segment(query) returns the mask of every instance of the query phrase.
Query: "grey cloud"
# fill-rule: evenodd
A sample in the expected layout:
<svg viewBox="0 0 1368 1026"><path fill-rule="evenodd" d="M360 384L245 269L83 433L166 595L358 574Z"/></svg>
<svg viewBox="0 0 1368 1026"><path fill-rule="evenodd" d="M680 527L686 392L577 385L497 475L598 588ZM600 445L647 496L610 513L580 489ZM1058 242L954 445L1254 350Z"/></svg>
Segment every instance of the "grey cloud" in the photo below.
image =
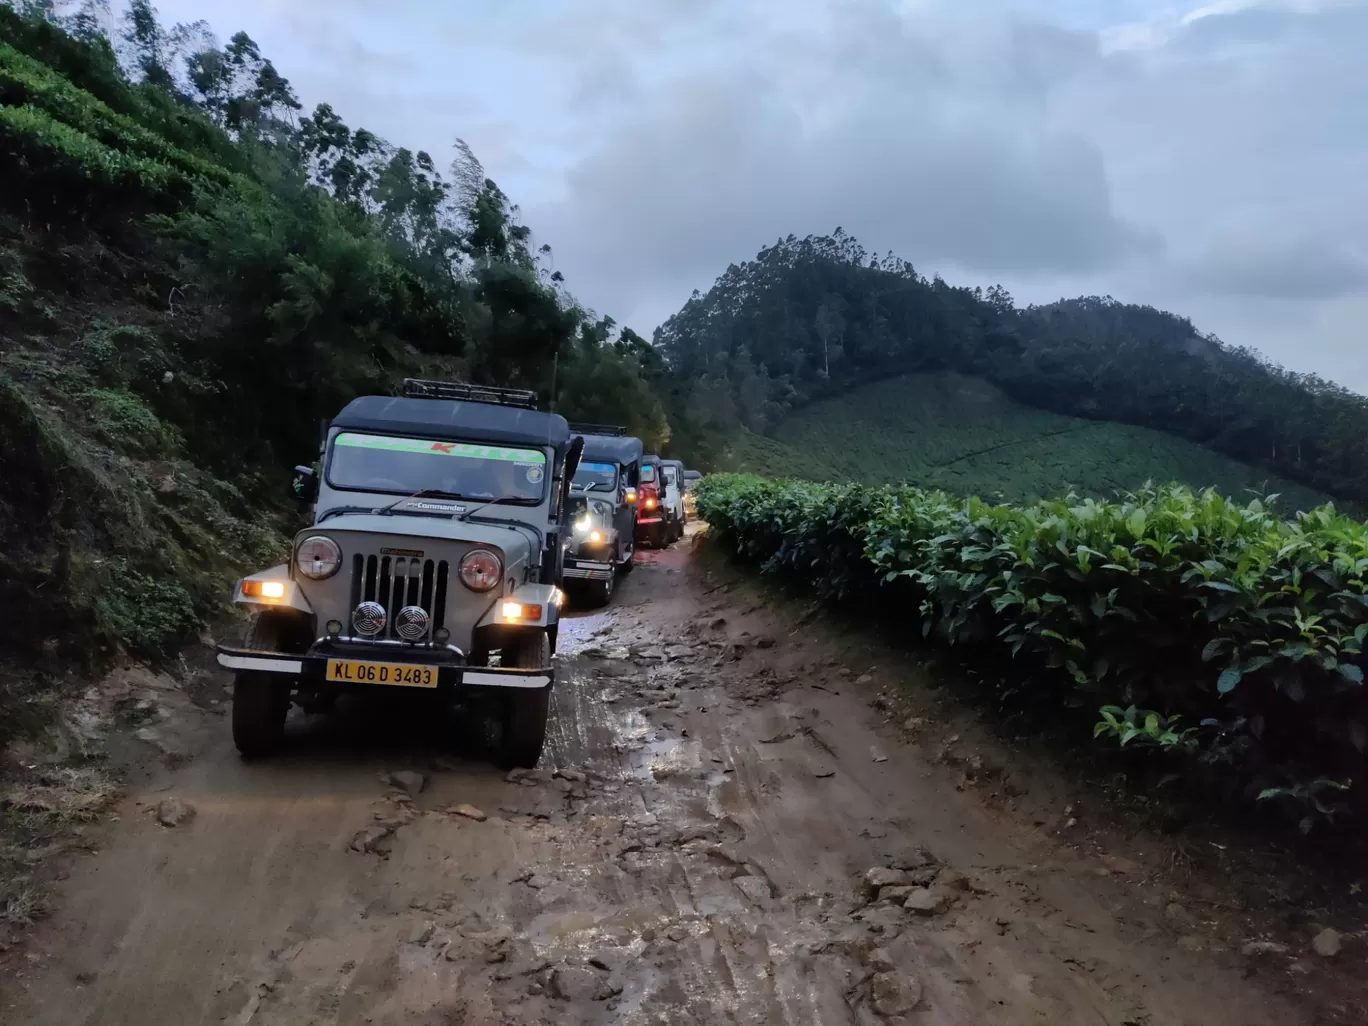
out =
<svg viewBox="0 0 1368 1026"><path fill-rule="evenodd" d="M1181 51L1196 53L1226 50L1230 47L1244 45L1279 46L1308 39L1318 43L1332 37L1347 41L1361 39L1368 28L1368 8L1358 0L1333 0L1317 5L1286 5L1270 3L1255 4L1227 11L1220 11L1189 21L1173 41Z"/></svg>
<svg viewBox="0 0 1368 1026"><path fill-rule="evenodd" d="M1274 240L1245 238L1225 240L1213 246L1198 259L1175 267L1175 273L1187 289L1218 295L1280 300L1322 300L1368 292L1368 261L1348 248L1313 239L1284 243Z"/></svg>
<svg viewBox="0 0 1368 1026"><path fill-rule="evenodd" d="M1010 50L1015 81L1028 85L1043 94L1057 85L1095 69L1102 59L1097 34L1069 30L1037 22L1017 22L1012 23L1013 45Z"/></svg>
<svg viewBox="0 0 1368 1026"><path fill-rule="evenodd" d="M1038 102L1040 94L1097 58L1094 38L1020 24L990 40L959 39L959 53L907 28L879 5L843 6L840 25L806 33L792 29L749 44L754 60L671 82L649 94L633 120L616 128L569 172L565 199L528 210L529 222L554 244L571 287L609 310L629 308L640 294L705 285L731 261L745 258L778 236L846 228L876 248L894 248L915 262L952 263L986 272L1089 272L1161 250L1159 237L1126 222L1114 213L1102 152L1081 135L1049 126Z"/></svg>

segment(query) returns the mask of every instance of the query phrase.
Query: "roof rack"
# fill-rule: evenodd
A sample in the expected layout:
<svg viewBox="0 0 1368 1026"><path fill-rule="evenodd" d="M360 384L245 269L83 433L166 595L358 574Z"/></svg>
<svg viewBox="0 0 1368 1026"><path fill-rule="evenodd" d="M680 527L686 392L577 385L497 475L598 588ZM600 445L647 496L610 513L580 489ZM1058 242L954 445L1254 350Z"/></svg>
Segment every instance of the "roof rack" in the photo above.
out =
<svg viewBox="0 0 1368 1026"><path fill-rule="evenodd" d="M588 434L604 436L622 436L626 434L627 428L622 426L595 424L584 424L572 423L569 425L571 432L579 434Z"/></svg>
<svg viewBox="0 0 1368 1026"><path fill-rule="evenodd" d="M535 391L484 386L464 382L406 378L403 384L403 396L409 398L467 401L517 407L532 410L536 409L538 396Z"/></svg>

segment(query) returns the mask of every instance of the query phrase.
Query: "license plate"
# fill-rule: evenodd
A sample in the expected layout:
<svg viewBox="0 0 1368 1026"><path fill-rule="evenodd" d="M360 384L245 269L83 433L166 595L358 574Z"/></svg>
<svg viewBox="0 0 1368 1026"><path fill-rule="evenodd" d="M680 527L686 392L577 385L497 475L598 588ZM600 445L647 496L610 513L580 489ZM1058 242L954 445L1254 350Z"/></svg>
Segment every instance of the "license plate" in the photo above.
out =
<svg viewBox="0 0 1368 1026"><path fill-rule="evenodd" d="M326 677L327 681L434 688L438 685L438 669L429 665L385 663L363 661L328 659Z"/></svg>

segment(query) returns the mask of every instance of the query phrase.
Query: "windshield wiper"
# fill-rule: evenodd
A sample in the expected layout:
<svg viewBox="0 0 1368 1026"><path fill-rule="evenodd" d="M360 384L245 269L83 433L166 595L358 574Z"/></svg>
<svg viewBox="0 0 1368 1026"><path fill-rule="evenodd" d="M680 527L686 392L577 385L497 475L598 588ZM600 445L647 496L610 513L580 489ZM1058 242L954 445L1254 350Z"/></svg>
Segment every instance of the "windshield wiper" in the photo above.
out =
<svg viewBox="0 0 1368 1026"><path fill-rule="evenodd" d="M370 514L375 511L369 507L347 506L329 508L317 518L319 523L336 515L353 514Z"/></svg>
<svg viewBox="0 0 1368 1026"><path fill-rule="evenodd" d="M467 520L476 513L490 506L503 503L525 501L522 497L516 496L502 496L485 502L463 513L456 515L455 519L462 521Z"/></svg>
<svg viewBox="0 0 1368 1026"><path fill-rule="evenodd" d="M417 498L428 497L438 497L454 499L460 499L459 495L438 489L426 488L404 497L385 507L368 511L376 515L392 515L393 510L404 503Z"/></svg>

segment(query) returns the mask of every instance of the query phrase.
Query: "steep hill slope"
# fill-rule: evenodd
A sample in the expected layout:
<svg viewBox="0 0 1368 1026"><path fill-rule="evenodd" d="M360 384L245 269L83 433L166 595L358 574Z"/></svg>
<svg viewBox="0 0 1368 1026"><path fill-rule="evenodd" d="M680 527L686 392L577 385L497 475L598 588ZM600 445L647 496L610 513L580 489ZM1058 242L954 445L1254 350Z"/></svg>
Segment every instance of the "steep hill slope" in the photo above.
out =
<svg viewBox="0 0 1368 1026"><path fill-rule="evenodd" d="M778 476L871 483L903 482L965 494L1023 500L1060 495L1072 490L1100 497L1135 489L1147 481L1177 481L1197 487L1213 486L1230 495L1279 493L1283 510L1302 509L1327 501L1324 496L1181 439L1150 429L1064 416L1022 405L986 381L953 373L903 375L804 406L780 423L772 437L743 432L723 461L730 468Z"/></svg>

